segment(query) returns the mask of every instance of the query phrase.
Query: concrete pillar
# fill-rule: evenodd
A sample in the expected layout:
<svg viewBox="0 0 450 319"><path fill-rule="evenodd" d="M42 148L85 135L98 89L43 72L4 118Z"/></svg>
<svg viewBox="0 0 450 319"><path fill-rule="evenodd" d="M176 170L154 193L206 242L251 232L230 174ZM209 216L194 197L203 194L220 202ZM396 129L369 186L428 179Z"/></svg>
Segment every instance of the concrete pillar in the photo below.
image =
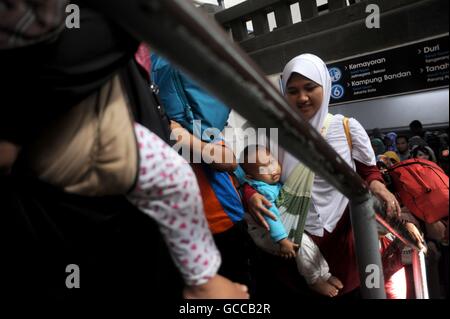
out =
<svg viewBox="0 0 450 319"><path fill-rule="evenodd" d="M277 25L277 27L281 27L285 26L292 25L293 21L292 19L292 15L289 4L285 2L280 2L275 8L274 12Z"/></svg>
<svg viewBox="0 0 450 319"><path fill-rule="evenodd" d="M314 17L318 16L318 11L317 4L316 0L300 0L299 3L301 15L303 21Z"/></svg>

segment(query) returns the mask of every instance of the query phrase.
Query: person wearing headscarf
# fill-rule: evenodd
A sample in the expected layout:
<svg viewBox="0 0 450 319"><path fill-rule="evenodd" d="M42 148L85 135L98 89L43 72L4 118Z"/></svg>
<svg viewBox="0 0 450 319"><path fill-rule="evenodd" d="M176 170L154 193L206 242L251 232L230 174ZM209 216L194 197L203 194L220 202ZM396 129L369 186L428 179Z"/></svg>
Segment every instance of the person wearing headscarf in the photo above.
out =
<svg viewBox="0 0 450 319"><path fill-rule="evenodd" d="M385 156L389 159L391 164L394 165L400 162L400 159L398 155L393 151L387 151L389 152L385 152L384 155Z"/></svg>
<svg viewBox="0 0 450 319"><path fill-rule="evenodd" d="M323 178L315 174L307 167L286 151L280 149L279 156L284 169L281 179L284 185L277 203L283 223L295 242L299 243L304 230L319 247L324 257L329 263L330 272L342 281L344 287L340 291L341 295L354 291L360 285L348 207L349 200ZM383 183L383 179L376 165L376 158L369 138L365 130L358 121L350 118L349 123L353 147L349 146L344 127L344 115L329 115L329 105L331 93L331 80L326 64L318 57L311 54L303 54L290 61L286 66L283 73L283 86L286 97L291 107L299 110L302 115L323 137L338 154L370 185L370 189L386 203L388 213L398 215L401 210L395 196L389 192ZM264 207L264 201L259 194L252 193L246 185L245 193L250 213L259 219L260 214L271 215ZM293 284L286 282L286 289Z"/></svg>
<svg viewBox="0 0 450 319"><path fill-rule="evenodd" d="M383 141L382 140L377 138L373 138L372 140L371 138L371 144L376 156L384 154L386 151L385 145Z"/></svg>
<svg viewBox="0 0 450 319"><path fill-rule="evenodd" d="M435 163L437 163L437 160L434 152L430 147L426 146L416 146L412 151L412 158L423 159L431 161Z"/></svg>
<svg viewBox="0 0 450 319"><path fill-rule="evenodd" d="M386 150L389 151L397 152L396 141L397 135L395 132L391 132L387 134L385 138Z"/></svg>

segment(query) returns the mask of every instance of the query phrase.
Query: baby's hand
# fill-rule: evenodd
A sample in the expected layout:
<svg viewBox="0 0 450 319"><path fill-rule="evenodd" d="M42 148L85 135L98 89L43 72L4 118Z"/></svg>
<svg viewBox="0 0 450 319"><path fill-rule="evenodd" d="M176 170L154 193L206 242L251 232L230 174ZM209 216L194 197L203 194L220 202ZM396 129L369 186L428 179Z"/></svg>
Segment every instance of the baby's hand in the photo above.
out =
<svg viewBox="0 0 450 319"><path fill-rule="evenodd" d="M278 242L280 246L280 255L284 258L288 259L291 258L295 258L297 254L298 248L299 250L299 245L294 243L288 239L286 238L284 239L283 239Z"/></svg>

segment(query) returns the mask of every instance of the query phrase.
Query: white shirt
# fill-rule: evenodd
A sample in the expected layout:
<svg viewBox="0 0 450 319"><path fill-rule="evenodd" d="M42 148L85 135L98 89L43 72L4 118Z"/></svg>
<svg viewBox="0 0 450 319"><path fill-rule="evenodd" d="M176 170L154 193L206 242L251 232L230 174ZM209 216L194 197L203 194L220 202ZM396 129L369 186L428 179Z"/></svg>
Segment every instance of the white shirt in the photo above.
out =
<svg viewBox="0 0 450 319"><path fill-rule="evenodd" d="M324 235L324 230L332 232L342 216L348 204L349 200L321 177L316 174L314 181L312 192L311 204L306 221L305 230L310 234L321 237ZM339 155L356 171L356 167L354 161L355 160L369 166L376 165L375 155L370 143L370 139L364 129L359 122L354 119L350 119L349 123L353 146L353 150L351 151L347 140L343 123L344 117L341 115L335 115L331 121L326 137L326 140ZM283 172L282 181L285 182L292 171L299 162L288 152L283 152Z"/></svg>

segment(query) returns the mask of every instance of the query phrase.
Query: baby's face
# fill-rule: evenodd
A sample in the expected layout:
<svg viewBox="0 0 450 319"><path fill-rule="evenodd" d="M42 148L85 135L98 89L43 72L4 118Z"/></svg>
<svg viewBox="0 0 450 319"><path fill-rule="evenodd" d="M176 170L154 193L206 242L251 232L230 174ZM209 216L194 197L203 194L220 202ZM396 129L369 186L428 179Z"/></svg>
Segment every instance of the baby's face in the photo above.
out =
<svg viewBox="0 0 450 319"><path fill-rule="evenodd" d="M260 149L257 153L256 159L256 163L255 163L251 173L251 177L252 179L264 182L268 184L275 184L279 182L281 178L281 173L282 171L280 163L265 149Z"/></svg>

